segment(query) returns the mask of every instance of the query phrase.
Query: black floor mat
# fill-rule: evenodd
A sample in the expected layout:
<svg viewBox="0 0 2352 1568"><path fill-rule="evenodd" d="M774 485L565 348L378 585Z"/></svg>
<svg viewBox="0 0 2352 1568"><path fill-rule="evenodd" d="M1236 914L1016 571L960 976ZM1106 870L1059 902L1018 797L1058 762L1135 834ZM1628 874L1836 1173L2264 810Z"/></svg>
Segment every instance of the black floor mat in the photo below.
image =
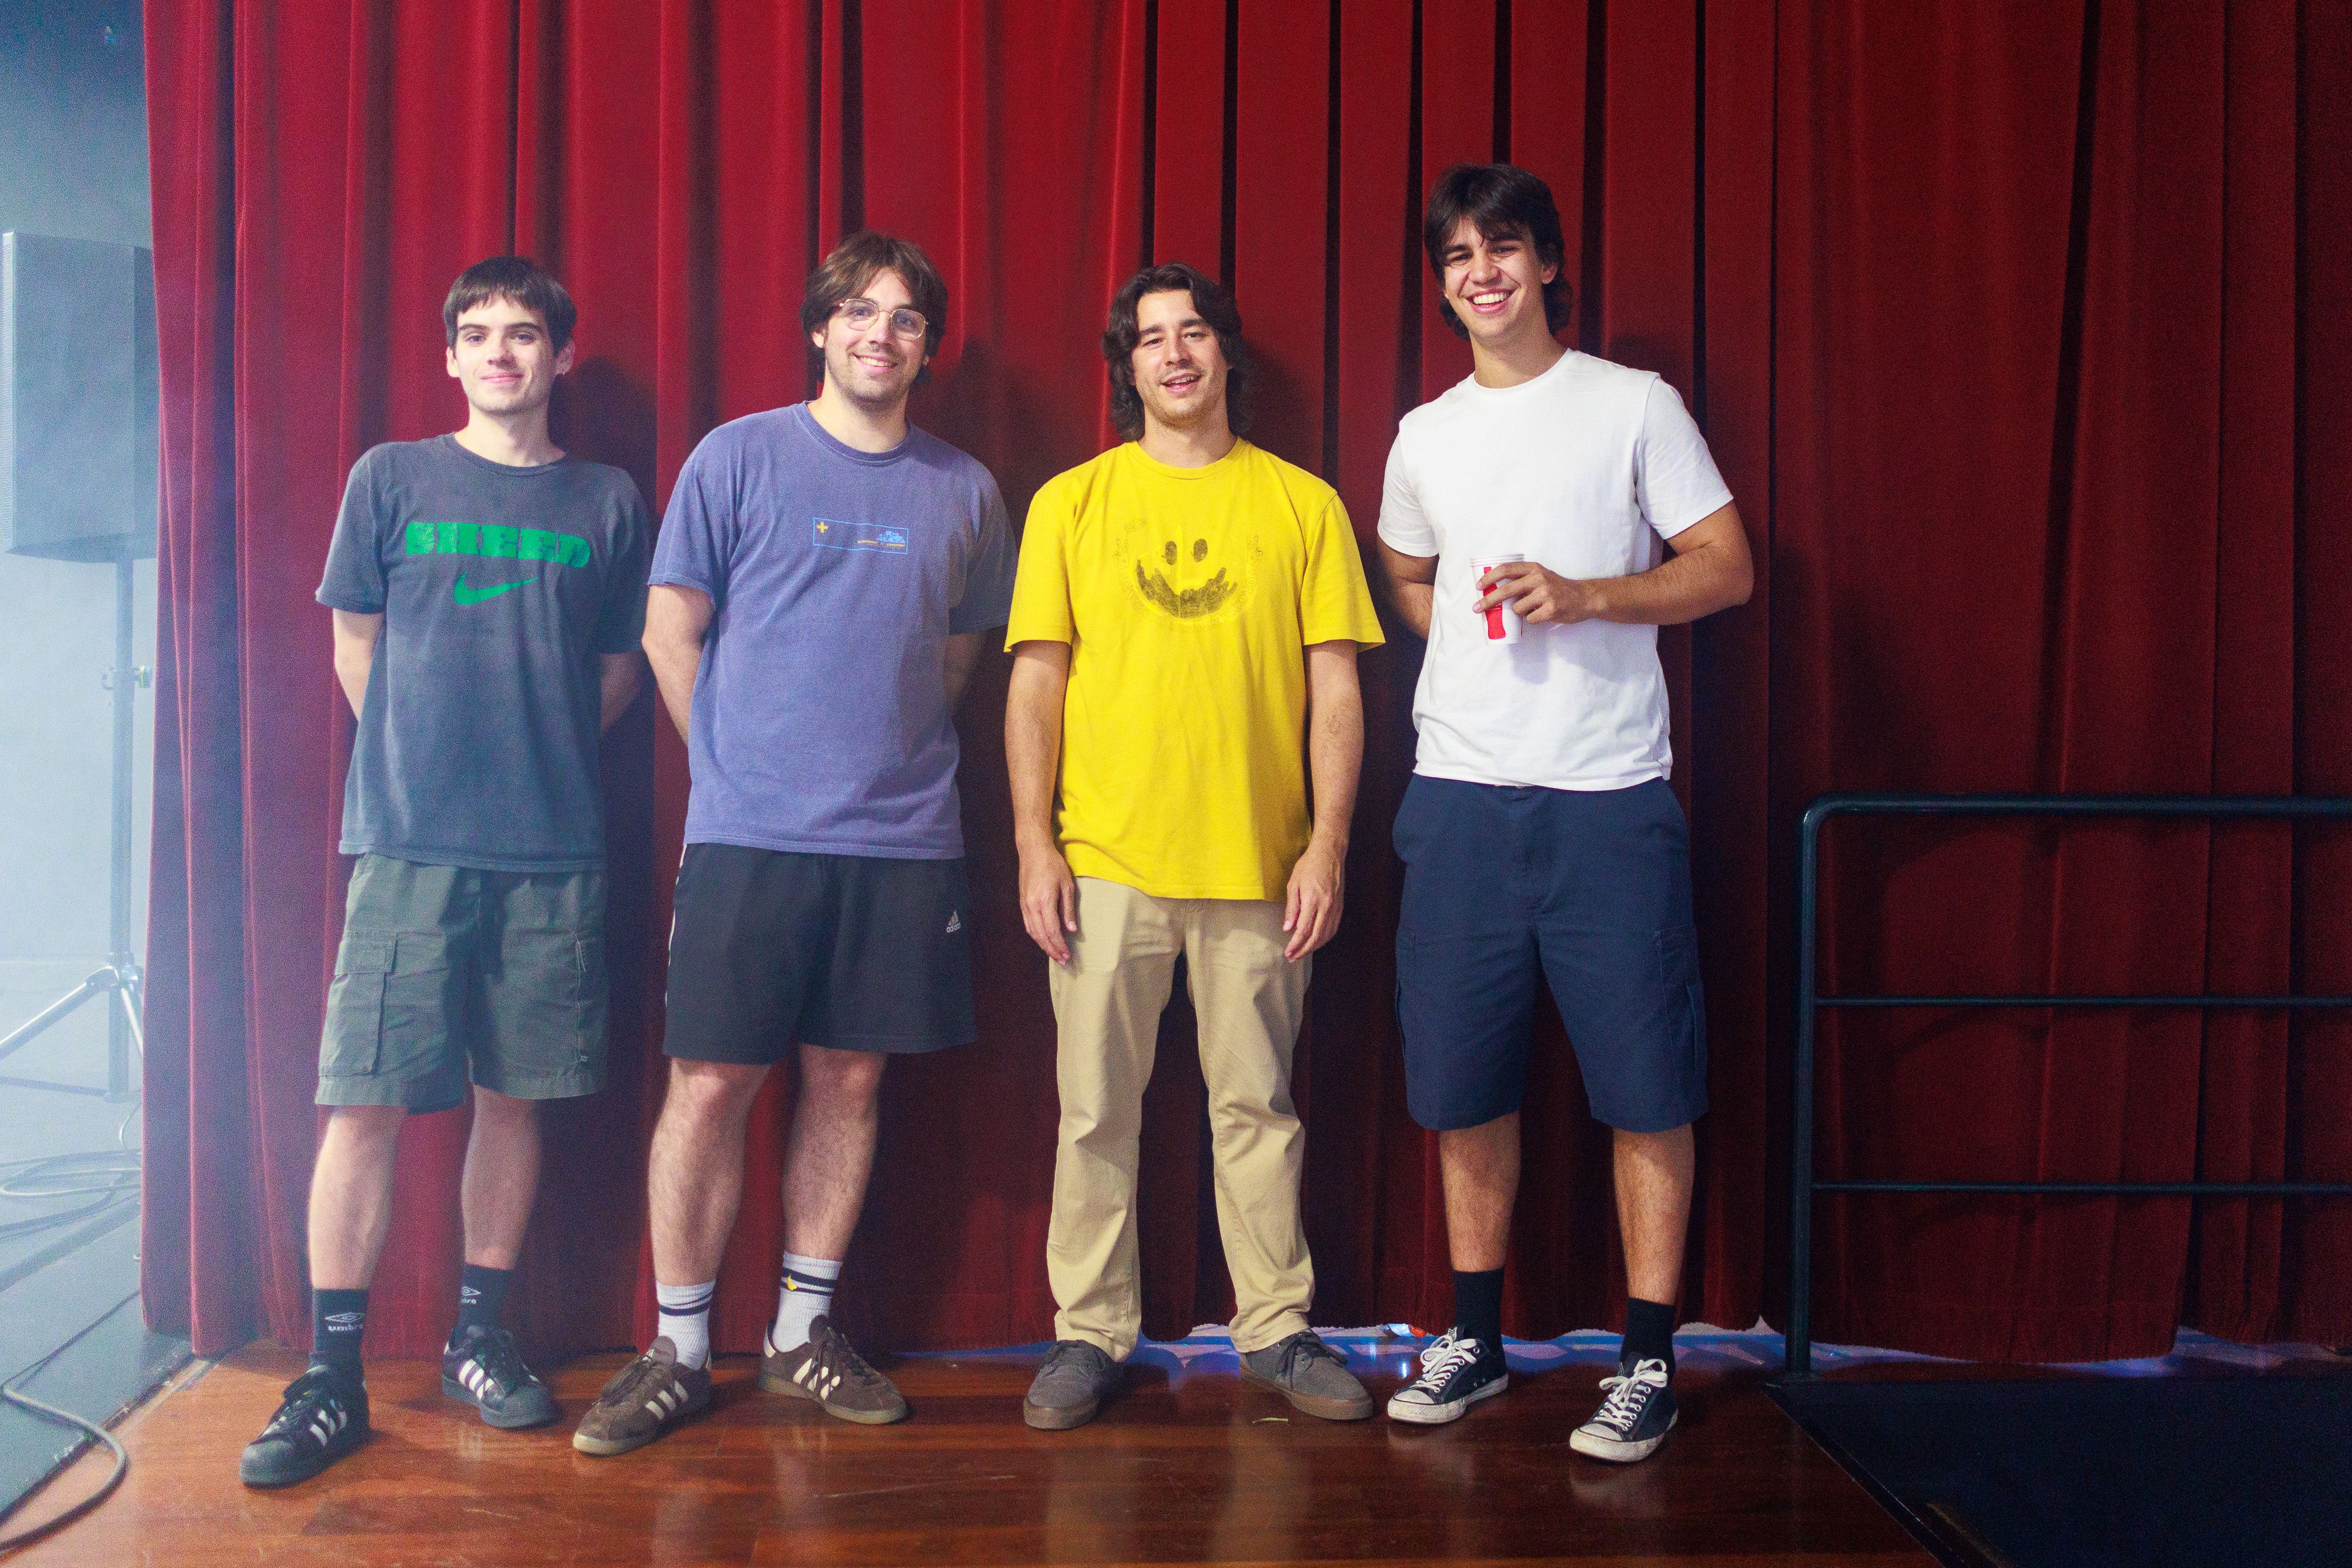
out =
<svg viewBox="0 0 2352 1568"><path fill-rule="evenodd" d="M2045 1568L2158 1568L2161 1565L2265 1564L2267 1568L2352 1564L2352 1375L2090 1377L2018 1381L1833 1381L1773 1385L1782 1406L1948 1563Z"/></svg>

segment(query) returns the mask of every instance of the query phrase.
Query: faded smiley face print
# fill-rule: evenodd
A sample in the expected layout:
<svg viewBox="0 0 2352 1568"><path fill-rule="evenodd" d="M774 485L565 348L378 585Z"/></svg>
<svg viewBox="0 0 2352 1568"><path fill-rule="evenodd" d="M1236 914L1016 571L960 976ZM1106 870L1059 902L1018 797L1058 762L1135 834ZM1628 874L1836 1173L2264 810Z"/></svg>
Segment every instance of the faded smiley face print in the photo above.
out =
<svg viewBox="0 0 2352 1568"><path fill-rule="evenodd" d="M1206 538L1195 537L1188 540L1173 538L1161 538L1152 559L1139 558L1134 563L1137 584L1146 601L1161 612L1182 621L1207 616L1223 606L1238 590L1227 565L1212 561L1212 549Z"/></svg>

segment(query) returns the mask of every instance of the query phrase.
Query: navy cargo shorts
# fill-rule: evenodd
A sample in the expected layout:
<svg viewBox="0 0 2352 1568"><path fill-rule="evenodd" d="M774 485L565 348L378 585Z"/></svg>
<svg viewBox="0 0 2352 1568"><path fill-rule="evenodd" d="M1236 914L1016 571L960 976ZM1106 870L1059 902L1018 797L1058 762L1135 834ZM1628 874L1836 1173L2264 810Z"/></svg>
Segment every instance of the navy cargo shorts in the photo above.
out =
<svg viewBox="0 0 2352 1568"><path fill-rule="evenodd" d="M1692 914L1686 822L1664 779L1602 792L1490 785L1414 775L1396 819L1392 838L1406 868L1397 947L1397 986L1411 1113L1425 1128L1446 1131L1480 1125L1520 1108L1538 981L1548 982L1578 1060L1592 1115L1611 1126L1633 1133L1664 1132L1693 1123L1706 1109L1704 1003Z"/></svg>

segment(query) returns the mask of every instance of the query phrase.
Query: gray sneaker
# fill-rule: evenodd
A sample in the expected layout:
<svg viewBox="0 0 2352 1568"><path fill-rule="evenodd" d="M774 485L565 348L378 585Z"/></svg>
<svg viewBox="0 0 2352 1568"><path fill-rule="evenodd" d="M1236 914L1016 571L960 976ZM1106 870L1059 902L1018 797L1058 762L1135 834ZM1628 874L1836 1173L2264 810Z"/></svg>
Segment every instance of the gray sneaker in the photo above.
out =
<svg viewBox="0 0 2352 1568"><path fill-rule="evenodd" d="M1081 1341L1059 1340L1047 1355L1024 1400L1024 1419L1030 1427L1057 1431L1078 1427L1094 1418L1103 1401L1117 1388L1121 1375L1119 1364L1094 1344Z"/></svg>
<svg viewBox="0 0 2352 1568"><path fill-rule="evenodd" d="M1240 1357L1244 1380L1280 1392L1296 1410L1325 1419L1345 1422L1370 1418L1375 1403L1358 1379L1348 1371L1343 1357L1318 1339L1311 1330L1303 1330L1274 1344Z"/></svg>

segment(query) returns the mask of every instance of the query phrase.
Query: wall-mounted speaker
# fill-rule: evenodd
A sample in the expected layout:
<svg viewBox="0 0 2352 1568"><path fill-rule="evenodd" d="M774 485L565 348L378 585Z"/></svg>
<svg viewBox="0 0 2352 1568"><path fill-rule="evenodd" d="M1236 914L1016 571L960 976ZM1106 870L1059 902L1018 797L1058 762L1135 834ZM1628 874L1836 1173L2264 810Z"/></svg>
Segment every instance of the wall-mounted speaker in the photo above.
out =
<svg viewBox="0 0 2352 1568"><path fill-rule="evenodd" d="M148 250L124 244L0 233L0 550L54 559L91 561L152 556L155 547L159 395L152 256Z"/></svg>

